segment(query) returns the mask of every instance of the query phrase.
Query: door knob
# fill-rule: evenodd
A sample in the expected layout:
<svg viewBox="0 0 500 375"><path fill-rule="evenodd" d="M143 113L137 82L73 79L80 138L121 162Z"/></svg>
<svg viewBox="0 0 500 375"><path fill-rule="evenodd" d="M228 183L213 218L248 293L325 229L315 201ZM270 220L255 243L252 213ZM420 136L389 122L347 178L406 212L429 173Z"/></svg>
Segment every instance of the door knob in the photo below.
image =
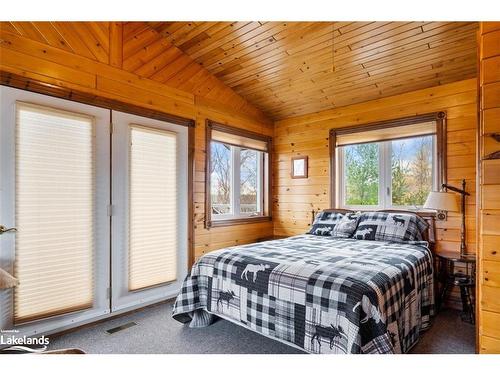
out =
<svg viewBox="0 0 500 375"><path fill-rule="evenodd" d="M6 228L5 226L1 225L0 226L0 235L1 235L8 232L16 232L17 230L17 229L13 227L14 228Z"/></svg>

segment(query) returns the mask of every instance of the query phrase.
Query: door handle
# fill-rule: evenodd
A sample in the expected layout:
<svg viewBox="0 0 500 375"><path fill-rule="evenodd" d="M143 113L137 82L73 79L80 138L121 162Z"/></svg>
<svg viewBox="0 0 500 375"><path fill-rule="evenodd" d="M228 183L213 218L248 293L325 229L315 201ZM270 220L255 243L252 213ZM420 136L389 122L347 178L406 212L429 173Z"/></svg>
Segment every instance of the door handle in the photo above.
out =
<svg viewBox="0 0 500 375"><path fill-rule="evenodd" d="M1 225L0 226L0 235L1 235L8 232L17 232L17 228L11 227L13 228L6 228L5 226Z"/></svg>

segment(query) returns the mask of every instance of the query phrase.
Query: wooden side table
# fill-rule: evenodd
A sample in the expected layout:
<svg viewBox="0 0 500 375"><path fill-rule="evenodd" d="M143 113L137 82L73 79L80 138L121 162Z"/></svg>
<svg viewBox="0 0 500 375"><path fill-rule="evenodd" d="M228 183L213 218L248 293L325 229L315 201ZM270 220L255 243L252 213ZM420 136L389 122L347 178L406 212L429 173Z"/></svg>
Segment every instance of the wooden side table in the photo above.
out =
<svg viewBox="0 0 500 375"><path fill-rule="evenodd" d="M460 292L462 304L462 320L474 324L475 322L475 302L472 296L475 288L476 270L476 262L475 257L462 257L458 254L454 253L437 253L438 263L438 280L442 286L439 295L438 307L441 308L445 301L447 294L452 287L456 286L460 288ZM465 272L460 271L456 272L455 269L457 264L464 264Z"/></svg>

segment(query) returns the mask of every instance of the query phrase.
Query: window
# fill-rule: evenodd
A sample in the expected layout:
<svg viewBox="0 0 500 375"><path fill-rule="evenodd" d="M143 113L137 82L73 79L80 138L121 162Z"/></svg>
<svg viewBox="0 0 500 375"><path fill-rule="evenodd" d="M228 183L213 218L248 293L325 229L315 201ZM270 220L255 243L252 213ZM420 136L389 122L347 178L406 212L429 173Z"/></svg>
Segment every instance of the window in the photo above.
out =
<svg viewBox="0 0 500 375"><path fill-rule="evenodd" d="M370 144L362 144L349 146L345 146L340 149L339 156L343 156L342 167L343 173L341 177L342 184L341 187L343 194L342 206L379 206L380 164L380 152L378 144L372 143Z"/></svg>
<svg viewBox="0 0 500 375"><path fill-rule="evenodd" d="M234 223L264 220L269 220L269 159L270 138L268 137L209 121L207 125L207 167L206 205L207 227L235 224Z"/></svg>
<svg viewBox="0 0 500 375"><path fill-rule="evenodd" d="M332 163L335 163L336 189L335 199L339 207L354 209L376 209L399 208L418 210L422 207L430 191L439 189L444 180L444 115L430 114L416 117L352 128L346 128L331 132L331 141L335 147Z"/></svg>
<svg viewBox="0 0 500 375"><path fill-rule="evenodd" d="M262 215L263 203L261 199L263 179L261 173L263 166L264 153L260 151L238 147L214 141L211 142L211 187L212 213L213 219L221 219L225 217L240 216L257 216Z"/></svg>

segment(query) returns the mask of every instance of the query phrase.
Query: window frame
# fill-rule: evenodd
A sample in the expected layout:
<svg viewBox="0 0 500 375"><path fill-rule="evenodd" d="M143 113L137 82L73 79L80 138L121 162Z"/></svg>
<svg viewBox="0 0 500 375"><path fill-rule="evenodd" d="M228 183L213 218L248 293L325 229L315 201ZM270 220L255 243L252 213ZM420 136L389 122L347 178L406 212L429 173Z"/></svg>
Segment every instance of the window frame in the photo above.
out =
<svg viewBox="0 0 500 375"><path fill-rule="evenodd" d="M344 182L337 180L343 171L343 151L339 150L336 144L336 140L337 136L346 134L359 133L366 131L411 125L432 121L436 121L436 131L433 141L433 149L435 157L433 161L433 186L439 190L440 186L447 181L446 170L446 113L441 111L397 119L352 126L339 129L331 129L329 133L330 165L330 202L331 207L335 207L364 210L371 209L401 209L418 211L422 211L422 208L413 208L409 206L392 206L392 193L389 198L383 188L389 186L387 184L391 179L384 167L385 161L391 154L390 140L377 142L377 143L387 143L379 148L379 205L355 206L344 205ZM394 140L404 139L409 137L391 139Z"/></svg>
<svg viewBox="0 0 500 375"><path fill-rule="evenodd" d="M206 137L205 190L205 228L219 227L242 224L270 221L272 220L270 201L271 203L271 178L272 138L267 136L206 119ZM257 216L250 214L235 214L239 209L240 205L238 200L234 203L234 197L239 195L240 177L240 173L231 173L232 185L239 188L231 190L231 198L232 214L224 214L215 219L212 213L211 190L211 158L212 132L214 130L266 142L267 146L267 152L261 151L262 157L259 157L258 166L260 173L258 173L258 183L260 188L257 192L257 203L262 214ZM241 149L247 149L247 148L222 142L218 142L231 146L231 161L232 165L240 159L240 155Z"/></svg>
<svg viewBox="0 0 500 375"><path fill-rule="evenodd" d="M413 211L417 211L422 209L422 207L416 206L395 205L392 201L392 176L390 167L392 160L392 140L386 141L372 142L378 144L379 156L378 164L379 172L379 176L378 205L349 205L345 203L346 194L345 173L345 151L342 147L337 152L337 169L338 167L337 177L342 177L337 181L338 193L338 205L342 208L353 210L362 210L399 209ZM432 152L433 156L432 161L432 190L439 190L439 185L437 175L437 149L436 134L432 135ZM406 139L425 137L418 135L414 137L407 137Z"/></svg>

